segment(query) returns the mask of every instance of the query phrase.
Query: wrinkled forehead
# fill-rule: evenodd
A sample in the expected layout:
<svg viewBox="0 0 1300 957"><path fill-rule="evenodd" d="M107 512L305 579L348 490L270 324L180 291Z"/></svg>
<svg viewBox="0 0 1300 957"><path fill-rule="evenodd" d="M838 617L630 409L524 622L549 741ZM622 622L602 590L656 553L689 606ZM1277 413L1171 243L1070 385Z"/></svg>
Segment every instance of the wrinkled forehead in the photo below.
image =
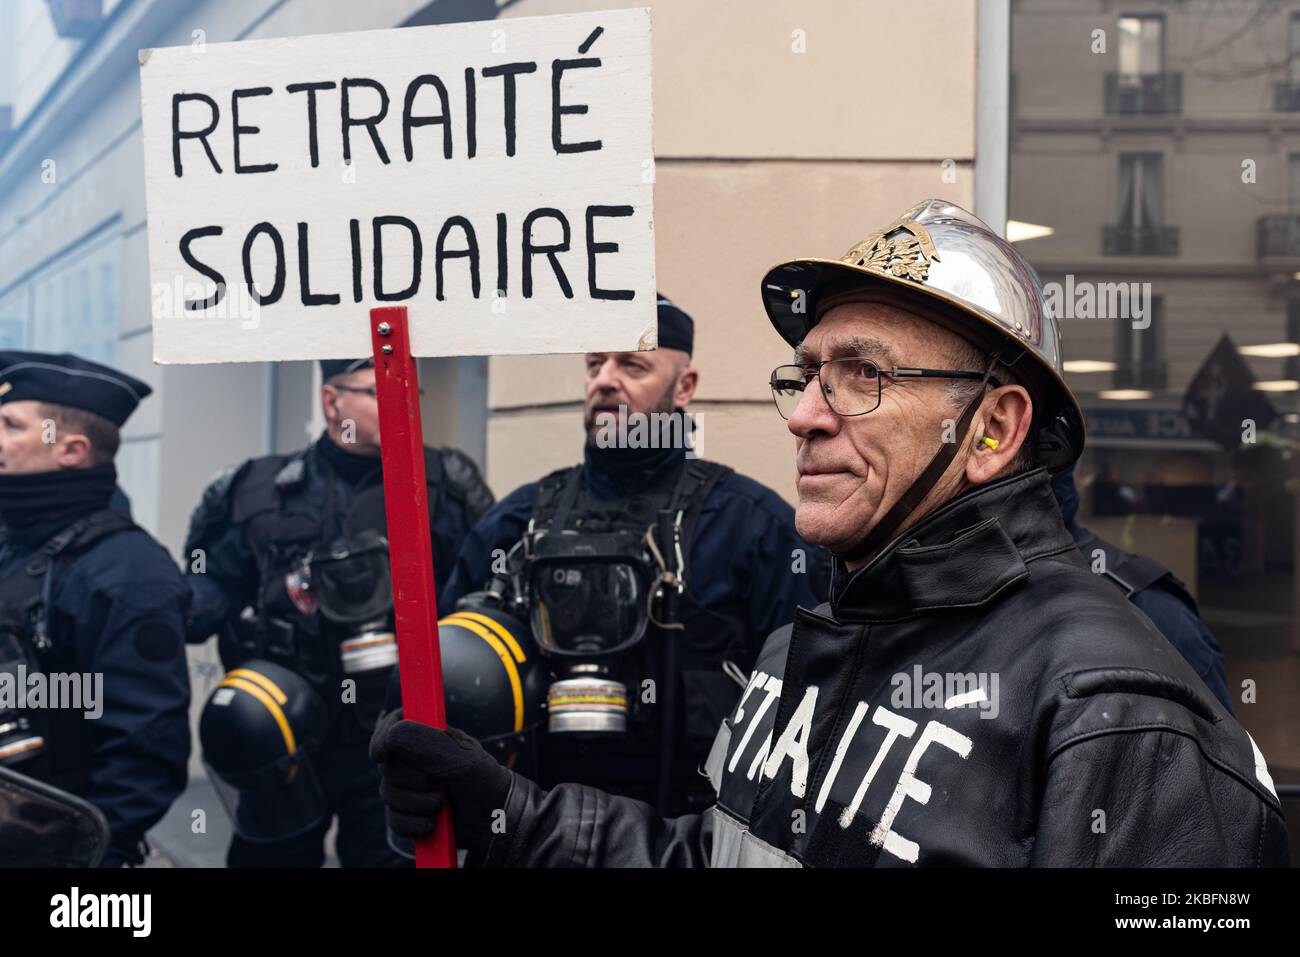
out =
<svg viewBox="0 0 1300 957"><path fill-rule="evenodd" d="M882 366L907 365L922 366L950 355L957 337L941 326L919 315L888 304L869 302L850 302L830 308L809 332L796 352L797 362L858 356L869 359Z"/></svg>
<svg viewBox="0 0 1300 957"><path fill-rule="evenodd" d="M670 348L661 347L653 350L622 352L592 352L584 354L587 362L596 361L603 362L612 358L615 362L620 364L630 361L637 360L654 366L680 364L690 365L690 354L684 351Z"/></svg>

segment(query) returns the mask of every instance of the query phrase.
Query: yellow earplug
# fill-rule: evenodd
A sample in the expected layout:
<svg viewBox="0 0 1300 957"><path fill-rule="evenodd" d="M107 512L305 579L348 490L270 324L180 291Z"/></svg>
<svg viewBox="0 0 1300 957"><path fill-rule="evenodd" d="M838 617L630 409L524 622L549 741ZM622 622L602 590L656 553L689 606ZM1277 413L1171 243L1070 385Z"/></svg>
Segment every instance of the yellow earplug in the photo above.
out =
<svg viewBox="0 0 1300 957"><path fill-rule="evenodd" d="M988 436L984 436L981 440L982 444L988 447L992 450L997 450L1000 444L998 440Z"/></svg>

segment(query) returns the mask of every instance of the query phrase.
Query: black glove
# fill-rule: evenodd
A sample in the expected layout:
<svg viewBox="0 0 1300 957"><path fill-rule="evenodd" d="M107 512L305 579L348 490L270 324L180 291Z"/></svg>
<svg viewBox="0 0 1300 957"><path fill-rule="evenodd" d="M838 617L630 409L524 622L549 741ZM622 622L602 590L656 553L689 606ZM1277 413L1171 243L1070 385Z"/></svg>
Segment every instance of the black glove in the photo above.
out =
<svg viewBox="0 0 1300 957"><path fill-rule="evenodd" d="M484 852L494 832L493 825L503 813L513 776L472 737L454 728L441 730L403 719L400 708L381 716L370 742L370 759L379 765L382 775L380 794L386 806L390 828L401 837L420 838L433 832L438 814L450 799L457 845L471 851Z"/></svg>

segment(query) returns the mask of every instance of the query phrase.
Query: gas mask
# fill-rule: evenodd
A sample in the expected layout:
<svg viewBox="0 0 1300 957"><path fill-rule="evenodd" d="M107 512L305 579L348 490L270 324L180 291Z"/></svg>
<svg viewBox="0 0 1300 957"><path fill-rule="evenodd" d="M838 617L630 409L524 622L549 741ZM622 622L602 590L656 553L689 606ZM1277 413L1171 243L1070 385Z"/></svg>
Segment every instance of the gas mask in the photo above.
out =
<svg viewBox="0 0 1300 957"><path fill-rule="evenodd" d="M551 685L547 696L548 730L554 733L605 734L626 732L630 701L625 680L628 662L653 626L672 628L667 620L669 596L680 586L680 553L677 549L677 573L669 573L652 534L629 531L583 532L569 531L530 533L512 555L515 567L514 582L518 614L526 615L541 653L549 658L560 676Z"/></svg>
<svg viewBox="0 0 1300 957"><path fill-rule="evenodd" d="M389 670L398 663L397 644L392 621L393 597L387 538L375 531L365 530L309 553L298 567L286 577L285 586L291 602L305 614L320 614L322 640L338 643L343 678L356 681L357 701L364 720L377 717L383 703Z"/></svg>

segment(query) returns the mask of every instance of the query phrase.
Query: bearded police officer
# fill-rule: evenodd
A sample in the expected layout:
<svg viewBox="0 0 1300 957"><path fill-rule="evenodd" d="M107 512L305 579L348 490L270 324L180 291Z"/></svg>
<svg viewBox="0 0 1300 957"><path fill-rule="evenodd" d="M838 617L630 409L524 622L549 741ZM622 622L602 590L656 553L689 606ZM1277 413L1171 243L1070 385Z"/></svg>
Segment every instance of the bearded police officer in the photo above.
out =
<svg viewBox="0 0 1300 957"><path fill-rule="evenodd" d="M374 369L369 360L323 361L321 399L327 428L316 444L293 454L264 456L224 472L209 486L193 516L185 550L194 602L188 625L190 642L201 642L217 631L222 664L233 670L209 702L201 726L205 755L216 778L243 803L232 811L236 829L228 857L230 866L320 866L330 819L338 817L337 853L343 866L383 866L401 861L387 846L376 771L365 750L396 654L391 618L392 598L386 541L379 426ZM493 502L473 461L456 450L426 448L425 463L435 569L445 575L466 532ZM263 767L236 768L231 761L257 761L280 746L280 727L292 727L278 777ZM311 800L302 799L304 773L286 771L308 760L321 793ZM318 715L323 728L293 727ZM301 678L290 687L282 678L285 670Z"/></svg>
<svg viewBox="0 0 1300 957"><path fill-rule="evenodd" d="M122 372L69 354L0 351L0 764L84 798L101 811L112 833L103 866L141 863L144 833L160 819L185 786L190 742L184 624L189 595L180 571L164 549L123 512L110 506L117 485L114 458L120 444L119 428L152 389Z"/></svg>
<svg viewBox="0 0 1300 957"><path fill-rule="evenodd" d="M792 509L776 493L727 467L698 458L704 425L686 414L700 377L691 364L695 323L685 311L661 296L658 303L658 349L647 352L587 354L583 462L521 487L502 500L467 537L447 588L438 593L441 611L450 615L466 593L490 583L490 608L473 595L466 604L511 631L501 612L527 623L552 672L545 733L538 737L533 765L520 762L544 783L575 781L646 800L668 815L702 810L712 803L712 788L699 772L719 723L734 706L764 638L801 604L814 605L825 593L827 558L795 533Z"/></svg>
<svg viewBox="0 0 1300 957"><path fill-rule="evenodd" d="M794 362L772 373L773 397L796 437L800 532L836 554L831 603L797 615L767 641L736 709L722 726L706 767L719 795L708 813L665 820L644 804L571 783L546 789L499 765L463 736L387 716L377 728L371 752L381 764L392 825L405 834L426 834L444 797L450 801L459 844L488 864L716 866L1032 866L1277 865L1287 860L1285 825L1263 756L1170 644L1082 559L1053 499L1049 473L1070 467L1083 447L1082 416L1060 373L1057 328L1031 267L981 221L950 203L929 199L856 245L841 259L804 259L777 266L763 279L762 294L771 322L795 351Z"/></svg>

